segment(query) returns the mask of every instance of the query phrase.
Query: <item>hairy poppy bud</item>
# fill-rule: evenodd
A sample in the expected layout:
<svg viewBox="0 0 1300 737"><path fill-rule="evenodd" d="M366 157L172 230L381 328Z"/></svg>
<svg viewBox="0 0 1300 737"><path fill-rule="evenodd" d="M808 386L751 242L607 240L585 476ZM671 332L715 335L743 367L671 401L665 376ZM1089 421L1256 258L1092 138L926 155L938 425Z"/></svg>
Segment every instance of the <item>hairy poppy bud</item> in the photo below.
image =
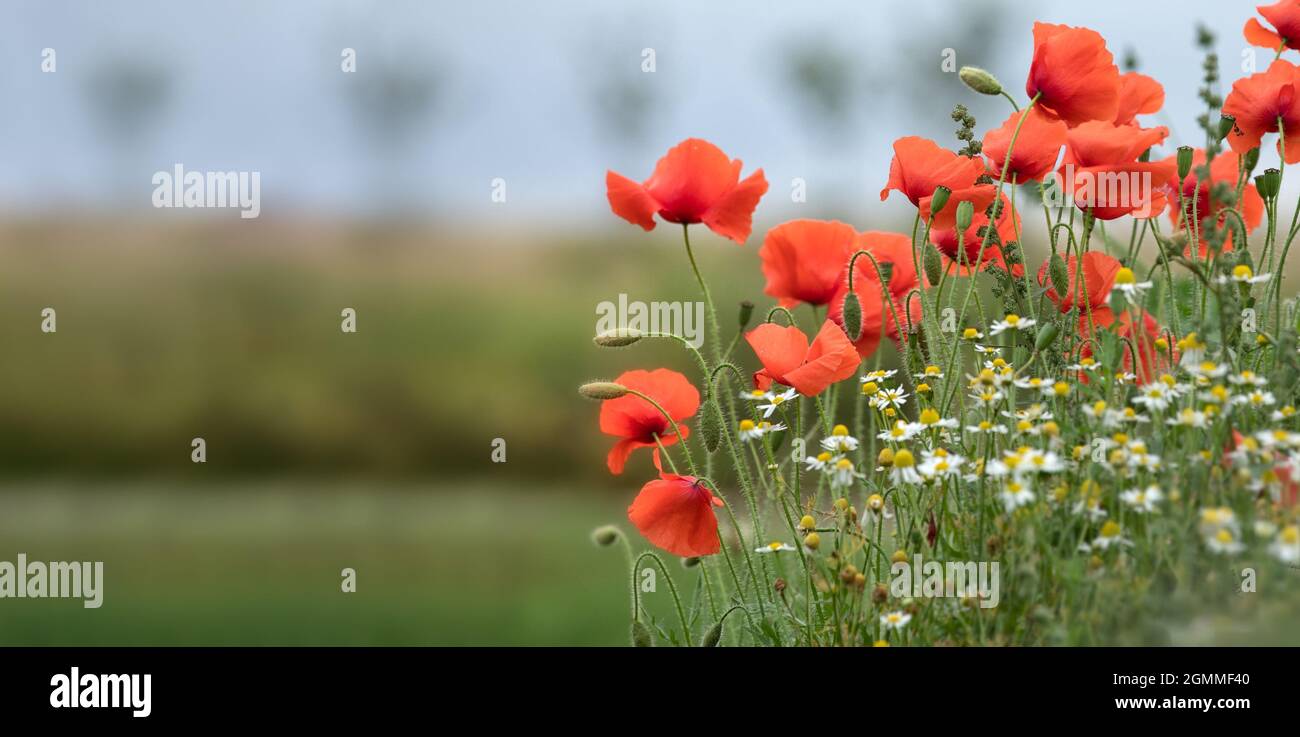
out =
<svg viewBox="0 0 1300 737"><path fill-rule="evenodd" d="M855 292L850 291L845 296L843 302L842 316L845 332L851 341L856 342L861 335L861 324L862 314L860 300Z"/></svg>
<svg viewBox="0 0 1300 737"><path fill-rule="evenodd" d="M946 205L951 194L951 189L946 186L940 185L934 191L931 200L930 212L932 217L943 209Z"/></svg>
<svg viewBox="0 0 1300 737"><path fill-rule="evenodd" d="M1244 168L1247 173L1252 172L1258 163L1260 155L1259 147L1254 147L1248 151L1244 158Z"/></svg>
<svg viewBox="0 0 1300 737"><path fill-rule="evenodd" d="M722 622L720 621L711 626L705 633L701 641L700 647L715 647L719 644L722 634Z"/></svg>
<svg viewBox="0 0 1300 737"><path fill-rule="evenodd" d="M942 262L939 251L935 245L931 243L926 245L924 253L924 268L926 276L930 284L938 284L942 275Z"/></svg>
<svg viewBox="0 0 1300 737"><path fill-rule="evenodd" d="M631 345L641 340L643 336L641 332L632 328L618 328L605 331L594 337L593 342L597 345L603 347L623 347Z"/></svg>
<svg viewBox="0 0 1300 737"><path fill-rule="evenodd" d="M739 316L738 320L739 326L742 331L747 327L752 317L754 306L753 302L744 299L739 306Z"/></svg>
<svg viewBox="0 0 1300 737"><path fill-rule="evenodd" d="M989 72L981 68L970 66L963 66L959 71L959 78L971 89L979 93L987 95L1000 95L1003 89L1001 83Z"/></svg>
<svg viewBox="0 0 1300 737"><path fill-rule="evenodd" d="M1186 178L1192 168L1194 152L1193 148L1189 146L1180 146L1177 150L1176 160L1178 176L1180 180Z"/></svg>
<svg viewBox="0 0 1300 737"><path fill-rule="evenodd" d="M974 204L969 201L963 201L958 203L955 218L957 231L962 234L969 229L973 220L974 210Z"/></svg>
<svg viewBox="0 0 1300 737"><path fill-rule="evenodd" d="M1052 345L1059 333L1059 328L1055 322L1046 322L1040 329L1035 341L1034 350L1040 352Z"/></svg>
<svg viewBox="0 0 1300 737"><path fill-rule="evenodd" d="M616 527L611 525L607 525L596 528L590 535L594 543L600 546L609 546L617 542L621 534L620 530Z"/></svg>
<svg viewBox="0 0 1300 737"><path fill-rule="evenodd" d="M711 397L706 400L702 409L700 421L700 429L706 450L710 454L716 451L720 444L723 420L715 399Z"/></svg>
<svg viewBox="0 0 1300 737"><path fill-rule="evenodd" d="M1221 141L1234 129L1236 122L1235 116L1230 115L1222 115L1218 125L1218 140Z"/></svg>
<svg viewBox="0 0 1300 737"><path fill-rule="evenodd" d="M624 386L613 382L590 382L579 387L579 393L586 398L600 401L618 398L624 396L628 393L628 389Z"/></svg>
<svg viewBox="0 0 1300 737"><path fill-rule="evenodd" d="M1069 281L1068 268L1064 259L1058 254L1054 253L1051 257L1049 263L1049 275L1053 288L1059 296L1063 297L1070 293L1069 286Z"/></svg>
<svg viewBox="0 0 1300 737"><path fill-rule="evenodd" d="M651 647L653 643L651 632L645 625L638 620L633 620L631 627L631 636L632 644L636 647Z"/></svg>

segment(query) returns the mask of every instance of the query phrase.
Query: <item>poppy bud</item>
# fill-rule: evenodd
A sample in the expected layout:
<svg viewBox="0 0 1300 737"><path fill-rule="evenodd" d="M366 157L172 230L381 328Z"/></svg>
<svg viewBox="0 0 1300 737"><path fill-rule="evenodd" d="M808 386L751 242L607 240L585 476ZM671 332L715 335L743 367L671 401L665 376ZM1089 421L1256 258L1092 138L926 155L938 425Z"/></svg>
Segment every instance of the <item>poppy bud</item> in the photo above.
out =
<svg viewBox="0 0 1300 737"><path fill-rule="evenodd" d="M631 627L631 634L632 644L636 647L651 647L653 643L651 632L645 625L638 620L633 620Z"/></svg>
<svg viewBox="0 0 1300 737"><path fill-rule="evenodd" d="M1194 151L1192 147L1186 145L1178 147L1176 158L1178 176L1180 180L1186 178L1191 170L1193 162Z"/></svg>
<svg viewBox="0 0 1300 737"><path fill-rule="evenodd" d="M931 284L938 284L942 275L942 263L939 252L936 246L932 243L926 245L924 256L924 266L926 277Z"/></svg>
<svg viewBox="0 0 1300 737"><path fill-rule="evenodd" d="M979 93L987 95L998 95L1002 93L1003 88L999 81L988 71L977 67L969 66L963 66L959 71L959 77L968 87Z"/></svg>
<svg viewBox="0 0 1300 737"><path fill-rule="evenodd" d="M641 332L632 328L618 328L605 331L594 337L593 342L597 345L603 347L623 347L631 345L637 342L643 337Z"/></svg>
<svg viewBox="0 0 1300 737"><path fill-rule="evenodd" d="M1222 115L1218 125L1218 140L1221 141L1234 129L1236 122L1235 116L1230 115Z"/></svg>
<svg viewBox="0 0 1300 737"><path fill-rule="evenodd" d="M747 327L752 317L754 306L753 302L747 300L740 302L739 311L739 326L742 331Z"/></svg>
<svg viewBox="0 0 1300 737"><path fill-rule="evenodd" d="M680 562L684 568L689 569L693 568L699 565L702 560L696 556L689 556L687 557L683 557Z"/></svg>
<svg viewBox="0 0 1300 737"><path fill-rule="evenodd" d="M607 525L596 528L591 534L592 541L599 546L609 546L617 542L621 534L620 530L616 527L611 525Z"/></svg>
<svg viewBox="0 0 1300 737"><path fill-rule="evenodd" d="M972 223L974 212L974 204L969 201L963 201L957 204L956 217L956 225L958 233L963 233L968 230Z"/></svg>
<svg viewBox="0 0 1300 737"><path fill-rule="evenodd" d="M842 316L845 332L851 341L857 342L861 334L861 322L862 314L860 301L856 293L851 291L845 295L843 302Z"/></svg>
<svg viewBox="0 0 1300 737"><path fill-rule="evenodd" d="M715 452L720 444L723 420L720 411L714 398L711 397L705 401L700 418L700 429L706 450L711 454Z"/></svg>
<svg viewBox="0 0 1300 737"><path fill-rule="evenodd" d="M1252 172L1255 167L1258 163L1260 155L1259 147L1254 147L1248 151L1244 158L1244 168L1247 173Z"/></svg>
<svg viewBox="0 0 1300 737"><path fill-rule="evenodd" d="M720 621L711 626L705 633L701 641L700 647L715 647L719 644L722 634L722 622Z"/></svg>
<svg viewBox="0 0 1300 737"><path fill-rule="evenodd" d="M1063 297L1070 293L1069 286L1069 281L1068 268L1064 259L1058 254L1054 253L1051 257L1049 263L1049 274L1052 285L1057 294Z"/></svg>
<svg viewBox="0 0 1300 737"><path fill-rule="evenodd" d="M932 217L943 209L946 205L951 194L951 189L945 186L941 185L934 190L931 200L930 212Z"/></svg>
<svg viewBox="0 0 1300 737"><path fill-rule="evenodd" d="M586 398L600 401L618 398L624 396L628 393L628 389L624 386L613 382L590 382L579 387L579 393Z"/></svg>
<svg viewBox="0 0 1300 737"><path fill-rule="evenodd" d="M1059 328L1055 322L1046 322L1040 329L1035 341L1034 350L1040 352L1052 345L1059 333Z"/></svg>

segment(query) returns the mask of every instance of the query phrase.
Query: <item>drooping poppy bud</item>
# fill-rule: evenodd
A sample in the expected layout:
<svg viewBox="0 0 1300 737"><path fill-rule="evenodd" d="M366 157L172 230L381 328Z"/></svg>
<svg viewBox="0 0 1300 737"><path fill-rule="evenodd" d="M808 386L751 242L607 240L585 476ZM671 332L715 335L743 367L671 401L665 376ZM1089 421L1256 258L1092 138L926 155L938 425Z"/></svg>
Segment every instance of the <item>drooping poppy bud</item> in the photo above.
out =
<svg viewBox="0 0 1300 737"><path fill-rule="evenodd" d="M963 66L959 71L959 77L969 88L981 94L994 96L1002 93L1003 88L999 80L989 72L981 68L970 66Z"/></svg>
<svg viewBox="0 0 1300 737"><path fill-rule="evenodd" d="M624 396L628 393L628 389L623 385L612 382L590 382L579 387L579 392L583 397L594 400L600 401L620 398Z"/></svg>
<svg viewBox="0 0 1300 737"><path fill-rule="evenodd" d="M636 647L649 647L653 646L653 640L650 630L642 623L638 620L633 620L631 627L631 636L632 644Z"/></svg>
<svg viewBox="0 0 1300 737"><path fill-rule="evenodd" d="M619 538L621 534L618 528L612 525L607 525L596 528L591 535L593 542L599 546L605 547L614 544Z"/></svg>
<svg viewBox="0 0 1300 737"><path fill-rule="evenodd" d="M700 420L700 429L706 450L711 454L716 451L720 443L722 427L722 418L716 400L712 396L703 404Z"/></svg>
<svg viewBox="0 0 1300 737"><path fill-rule="evenodd" d="M722 622L720 621L711 626L705 633L700 644L701 647L715 647L719 644L722 634Z"/></svg>
<svg viewBox="0 0 1300 737"><path fill-rule="evenodd" d="M623 347L631 345L641 340L643 336L641 332L633 328L618 328L605 331L593 338L593 342L597 345L603 347Z"/></svg>
<svg viewBox="0 0 1300 737"><path fill-rule="evenodd" d="M942 257L937 247L931 243L927 243L924 254L924 268L927 279L933 284L938 284L942 275Z"/></svg>
<svg viewBox="0 0 1300 737"><path fill-rule="evenodd" d="M851 291L844 296L842 315L845 332L850 340L856 342L861 335L862 321L862 312L860 300L855 292Z"/></svg>
<svg viewBox="0 0 1300 737"><path fill-rule="evenodd" d="M1059 333L1059 328L1055 322L1046 322L1040 329L1037 335L1035 343L1034 350L1038 352L1042 352L1052 345Z"/></svg>

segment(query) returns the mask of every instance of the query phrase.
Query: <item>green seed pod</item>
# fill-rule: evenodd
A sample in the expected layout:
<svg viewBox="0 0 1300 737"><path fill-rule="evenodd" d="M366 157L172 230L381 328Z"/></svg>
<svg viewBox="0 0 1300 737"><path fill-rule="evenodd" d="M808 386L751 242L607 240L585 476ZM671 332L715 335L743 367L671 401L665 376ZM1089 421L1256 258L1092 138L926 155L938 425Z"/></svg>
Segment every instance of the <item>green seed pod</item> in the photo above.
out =
<svg viewBox="0 0 1300 737"><path fill-rule="evenodd" d="M1218 140L1221 141L1235 128L1236 120L1234 116L1228 115L1222 115L1218 125Z"/></svg>
<svg viewBox="0 0 1300 737"><path fill-rule="evenodd" d="M973 220L974 210L974 204L969 201L963 201L958 203L955 217L957 230L959 233L963 233L969 229Z"/></svg>
<svg viewBox="0 0 1300 737"><path fill-rule="evenodd" d="M597 345L603 347L623 347L631 345L641 340L643 336L641 332L632 328L615 328L601 333L593 338L593 342Z"/></svg>
<svg viewBox="0 0 1300 737"><path fill-rule="evenodd" d="M1276 168L1267 168L1262 176L1264 178L1267 194L1262 186L1259 193L1266 198L1275 198L1279 194L1282 176L1280 170Z"/></svg>
<svg viewBox="0 0 1300 737"><path fill-rule="evenodd" d="M1039 352L1043 351L1053 344L1059 333L1059 328L1055 322L1047 322L1042 326L1038 332L1035 342L1034 350Z"/></svg>
<svg viewBox="0 0 1300 737"><path fill-rule="evenodd" d="M653 639L650 630L642 623L638 620L633 620L631 627L631 638L632 644L636 647L649 647L653 646Z"/></svg>
<svg viewBox="0 0 1300 737"><path fill-rule="evenodd" d="M715 647L719 644L722 634L722 623L721 621L712 625L705 633L700 643L700 647Z"/></svg>
<svg viewBox="0 0 1300 737"><path fill-rule="evenodd" d="M606 525L597 528L591 533L591 537L594 543L603 547L613 545L619 538L621 534L620 530L616 527L612 525Z"/></svg>
<svg viewBox="0 0 1300 737"><path fill-rule="evenodd" d="M711 454L716 451L720 444L723 420L720 411L714 398L711 397L705 401L700 418L700 429L706 450Z"/></svg>
<svg viewBox="0 0 1300 737"><path fill-rule="evenodd" d="M1188 146L1180 146L1177 150L1176 160L1178 176L1180 180L1186 178L1190 172L1193 164L1194 151L1192 147Z"/></svg>
<svg viewBox="0 0 1300 737"><path fill-rule="evenodd" d="M855 292L849 291L844 298L842 312L843 323L846 335L855 343L861 335L861 324L862 314L860 300Z"/></svg>
<svg viewBox="0 0 1300 737"><path fill-rule="evenodd" d="M1064 259L1058 254L1053 254L1049 262L1049 275L1053 288L1058 296L1064 297L1070 293L1069 286L1069 277L1068 268Z"/></svg>
<svg viewBox="0 0 1300 737"><path fill-rule="evenodd" d="M945 186L941 185L935 189L931 198L930 209L931 217L943 210L946 205L951 194L951 189Z"/></svg>
<svg viewBox="0 0 1300 737"><path fill-rule="evenodd" d="M942 262L940 253L934 244L927 244L925 248L924 257L924 268L927 279L931 285L935 285L939 283L942 275Z"/></svg>
<svg viewBox="0 0 1300 737"><path fill-rule="evenodd" d="M600 401L618 398L624 396L628 393L628 389L624 386L613 382L590 382L579 387L579 393L586 398Z"/></svg>
<svg viewBox="0 0 1300 737"><path fill-rule="evenodd" d="M1003 88L999 80L986 70L971 66L963 66L959 71L959 77L969 88L981 94L990 95L998 95L1002 93Z"/></svg>
<svg viewBox="0 0 1300 737"><path fill-rule="evenodd" d="M1248 151L1244 158L1244 168L1247 174L1253 171L1259 160L1260 154L1259 147L1254 147Z"/></svg>
<svg viewBox="0 0 1300 737"><path fill-rule="evenodd" d="M747 327L752 317L754 310L754 303L748 300L743 300L739 306L739 316L738 320L739 326L742 331Z"/></svg>

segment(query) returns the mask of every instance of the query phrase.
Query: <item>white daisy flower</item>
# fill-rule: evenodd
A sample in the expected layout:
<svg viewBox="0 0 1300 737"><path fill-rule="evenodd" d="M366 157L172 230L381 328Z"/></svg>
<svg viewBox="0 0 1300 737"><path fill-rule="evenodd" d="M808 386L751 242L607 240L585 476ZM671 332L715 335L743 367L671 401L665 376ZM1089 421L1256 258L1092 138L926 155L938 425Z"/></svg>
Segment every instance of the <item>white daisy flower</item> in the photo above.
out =
<svg viewBox="0 0 1300 737"><path fill-rule="evenodd" d="M1138 282L1133 271L1126 267L1122 267L1116 272L1113 283L1112 292L1119 291L1131 300L1135 300L1144 291L1154 286L1152 281Z"/></svg>
<svg viewBox="0 0 1300 737"><path fill-rule="evenodd" d="M799 396L796 390L792 388L782 393L771 396L767 404L762 404L758 405L758 409L763 410L765 418L770 418L773 413L783 404Z"/></svg>
<svg viewBox="0 0 1300 737"><path fill-rule="evenodd" d="M993 346L988 346L977 344L974 347L976 354L986 356L999 356L1001 353L1001 349Z"/></svg>
<svg viewBox="0 0 1300 737"><path fill-rule="evenodd" d="M1285 564L1293 566L1300 564L1300 528L1296 525L1290 525L1282 530L1269 548L1269 552Z"/></svg>
<svg viewBox="0 0 1300 737"><path fill-rule="evenodd" d="M1212 535L1208 536L1205 541L1207 548L1218 554L1233 555L1242 551L1245 547L1242 543L1238 541L1231 530L1227 528L1222 528Z"/></svg>
<svg viewBox="0 0 1300 737"><path fill-rule="evenodd" d="M1095 371L1100 368L1100 364L1090 357L1082 357L1077 363L1067 366L1066 369L1070 371Z"/></svg>
<svg viewBox="0 0 1300 737"><path fill-rule="evenodd" d="M824 451L815 456L809 456L805 457L806 470L811 471L828 471L839 458L828 451Z"/></svg>
<svg viewBox="0 0 1300 737"><path fill-rule="evenodd" d="M1168 407L1174 398L1173 390L1162 382L1151 382L1142 388L1141 392L1131 400L1136 404L1141 404L1151 411L1156 412L1162 411Z"/></svg>
<svg viewBox="0 0 1300 737"><path fill-rule="evenodd" d="M962 456L949 453L941 448L927 453L918 470L925 478L942 479L960 475L962 466L965 460Z"/></svg>
<svg viewBox="0 0 1300 737"><path fill-rule="evenodd" d="M1006 426L994 423L985 420L976 425L966 425L966 432L985 434L1006 434L1008 430Z"/></svg>
<svg viewBox="0 0 1300 737"><path fill-rule="evenodd" d="M944 375L939 366L931 365L926 367L922 373L913 374L915 378L927 381L935 379L943 378Z"/></svg>
<svg viewBox="0 0 1300 737"><path fill-rule="evenodd" d="M1259 375L1249 370L1244 370L1239 373L1228 377L1228 379L1231 383L1242 386L1248 386L1261 387L1267 385L1268 381L1265 377Z"/></svg>
<svg viewBox="0 0 1300 737"><path fill-rule="evenodd" d="M891 378L898 373L896 369L876 369L860 377L860 383L876 382L878 383L886 379Z"/></svg>
<svg viewBox="0 0 1300 737"><path fill-rule="evenodd" d="M901 408L907 401L907 392L900 386L892 389L881 389L871 398L871 402L874 407L881 410L891 407L896 408Z"/></svg>
<svg viewBox="0 0 1300 737"><path fill-rule="evenodd" d="M887 630L902 630L910 621L911 615L901 611L895 611L880 615L880 625Z"/></svg>
<svg viewBox="0 0 1300 737"><path fill-rule="evenodd" d="M904 442L913 438L921 431L922 427L915 423L908 423L901 420L897 420L892 428L878 433L876 437L882 440L897 443Z"/></svg>
<svg viewBox="0 0 1300 737"><path fill-rule="evenodd" d="M838 453L845 453L855 451L859 446L858 440L849 434L848 428L841 424L834 427L830 436L825 438L821 441L821 447L826 450Z"/></svg>
<svg viewBox="0 0 1300 737"><path fill-rule="evenodd" d="M749 419L740 421L738 429L738 434L742 442L761 439L764 435L786 429L785 425L780 423L774 424L767 421L761 421L757 423Z"/></svg>
<svg viewBox="0 0 1300 737"><path fill-rule="evenodd" d="M1013 313L1008 313L1003 320L995 322L990 328L990 335L997 335L1009 330L1017 330L1022 331L1030 329L1036 324L1035 320L1027 318L1023 318Z"/></svg>
<svg viewBox="0 0 1300 737"><path fill-rule="evenodd" d="M1239 264L1233 268L1231 275L1222 275L1217 278L1218 283L1223 284L1234 283L1250 285L1266 282L1270 279L1270 274L1266 273L1255 275L1250 266L1243 264Z"/></svg>
<svg viewBox="0 0 1300 737"><path fill-rule="evenodd" d="M1272 421L1279 422L1291 419L1296 416L1297 411L1295 407L1291 405L1286 405L1279 409L1272 412L1270 416Z"/></svg>
<svg viewBox="0 0 1300 737"><path fill-rule="evenodd" d="M1120 547L1125 546L1132 546L1132 542L1122 536L1121 526L1113 520L1107 520L1102 526L1097 536L1089 543L1083 543L1079 549L1084 552L1106 551L1112 546Z"/></svg>
<svg viewBox="0 0 1300 737"><path fill-rule="evenodd" d="M891 480L896 484L908 483L913 484L920 484L923 480L915 466L915 459L912 453L906 449L901 449L895 452L890 473Z"/></svg>
<svg viewBox="0 0 1300 737"><path fill-rule="evenodd" d="M1235 404L1246 405L1256 409L1273 405L1276 401L1274 395L1270 392L1265 390L1255 389L1245 394L1241 394L1233 396L1231 401Z"/></svg>
<svg viewBox="0 0 1300 737"><path fill-rule="evenodd" d="M739 397L744 400L760 402L767 401L771 401L774 395L771 392L760 389L754 389L747 392L740 392Z"/></svg>
<svg viewBox="0 0 1300 737"><path fill-rule="evenodd" d="M755 549L755 553L766 554L775 554L783 552L791 552L797 549L793 546L779 541L775 541L765 546L762 546Z"/></svg>
<svg viewBox="0 0 1300 737"><path fill-rule="evenodd" d="M1158 513L1158 504L1164 497L1158 486L1151 485L1143 489L1131 489L1124 492L1120 495L1121 501L1139 513Z"/></svg>
<svg viewBox="0 0 1300 737"><path fill-rule="evenodd" d="M1166 424L1172 426L1177 426L1202 429L1208 427L1208 422L1206 413L1188 408L1184 408L1174 417L1166 419Z"/></svg>
<svg viewBox="0 0 1300 737"><path fill-rule="evenodd" d="M1022 506L1032 504L1036 498L1029 486L1013 479L1007 483L999 496L1003 502L1005 511L1009 513Z"/></svg>
<svg viewBox="0 0 1300 737"><path fill-rule="evenodd" d="M852 462L846 458L841 458L830 468L830 479L832 487L841 488L852 486L855 481L863 477L863 474L856 471Z"/></svg>

